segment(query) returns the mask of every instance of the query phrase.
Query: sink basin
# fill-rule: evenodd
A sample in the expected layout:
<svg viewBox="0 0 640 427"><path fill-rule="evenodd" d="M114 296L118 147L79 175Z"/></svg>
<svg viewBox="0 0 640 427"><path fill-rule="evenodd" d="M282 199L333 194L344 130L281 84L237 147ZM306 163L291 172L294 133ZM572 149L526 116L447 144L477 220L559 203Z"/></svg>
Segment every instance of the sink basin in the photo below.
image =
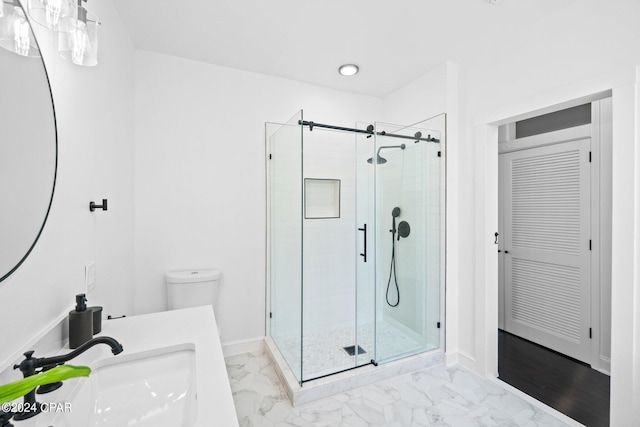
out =
<svg viewBox="0 0 640 427"><path fill-rule="evenodd" d="M131 354L126 354L101 360L91 366L92 372L89 377L77 380L77 385L68 400L71 404L71 412L58 414L52 425L58 427L66 426L70 427L85 426L120 427L129 426L144 427L148 426L187 427L194 425L197 417L195 348L194 344L183 344Z"/></svg>

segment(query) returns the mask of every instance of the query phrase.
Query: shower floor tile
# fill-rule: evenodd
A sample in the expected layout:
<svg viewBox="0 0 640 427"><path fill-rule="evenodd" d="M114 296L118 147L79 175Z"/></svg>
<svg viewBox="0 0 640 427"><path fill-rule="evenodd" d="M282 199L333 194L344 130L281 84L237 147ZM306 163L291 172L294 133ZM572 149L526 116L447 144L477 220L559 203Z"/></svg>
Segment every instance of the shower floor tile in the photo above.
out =
<svg viewBox="0 0 640 427"><path fill-rule="evenodd" d="M358 328L357 343L356 342L355 327L349 327L327 332L303 335L303 380L308 380L331 374L367 364L376 357L374 353L374 325L365 325ZM399 329L387 323L378 323L377 328L378 338L378 360L394 355L411 354L425 349L425 345L409 337ZM300 353L299 336L290 338L281 338L276 341L279 349L283 356L298 377ZM365 353L359 352L358 356L348 354L345 348L358 344Z"/></svg>

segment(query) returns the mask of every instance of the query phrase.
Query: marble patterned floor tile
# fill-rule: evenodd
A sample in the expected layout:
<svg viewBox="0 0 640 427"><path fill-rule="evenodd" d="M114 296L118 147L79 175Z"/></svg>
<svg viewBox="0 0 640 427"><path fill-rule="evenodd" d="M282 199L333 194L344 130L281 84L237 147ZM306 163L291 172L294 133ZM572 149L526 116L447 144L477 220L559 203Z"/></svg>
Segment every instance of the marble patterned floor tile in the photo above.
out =
<svg viewBox="0 0 640 427"><path fill-rule="evenodd" d="M492 426L505 427L565 427L570 426L491 381L483 379L459 366L449 367L437 366L400 376L294 408L290 404L274 370L265 354L259 353L249 353L226 358L226 362L240 427L291 427L458 427Z"/></svg>

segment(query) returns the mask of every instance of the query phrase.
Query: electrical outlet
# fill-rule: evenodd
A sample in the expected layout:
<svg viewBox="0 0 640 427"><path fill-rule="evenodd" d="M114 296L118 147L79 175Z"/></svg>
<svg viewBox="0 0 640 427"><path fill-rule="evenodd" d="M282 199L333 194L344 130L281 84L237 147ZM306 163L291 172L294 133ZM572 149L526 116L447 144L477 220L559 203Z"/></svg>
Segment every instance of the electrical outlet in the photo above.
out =
<svg viewBox="0 0 640 427"><path fill-rule="evenodd" d="M86 289L87 293L95 289L96 285L96 264L94 260L85 266L85 281Z"/></svg>

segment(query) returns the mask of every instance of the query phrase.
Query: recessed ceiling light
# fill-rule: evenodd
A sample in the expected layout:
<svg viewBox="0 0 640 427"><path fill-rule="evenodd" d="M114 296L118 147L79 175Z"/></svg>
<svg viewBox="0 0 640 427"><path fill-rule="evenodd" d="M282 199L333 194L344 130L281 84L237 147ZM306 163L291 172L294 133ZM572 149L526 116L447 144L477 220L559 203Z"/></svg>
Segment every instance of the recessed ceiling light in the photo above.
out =
<svg viewBox="0 0 640 427"><path fill-rule="evenodd" d="M352 76L358 73L359 72L359 68L357 65L353 64L346 64L339 67L339 73L344 76Z"/></svg>

